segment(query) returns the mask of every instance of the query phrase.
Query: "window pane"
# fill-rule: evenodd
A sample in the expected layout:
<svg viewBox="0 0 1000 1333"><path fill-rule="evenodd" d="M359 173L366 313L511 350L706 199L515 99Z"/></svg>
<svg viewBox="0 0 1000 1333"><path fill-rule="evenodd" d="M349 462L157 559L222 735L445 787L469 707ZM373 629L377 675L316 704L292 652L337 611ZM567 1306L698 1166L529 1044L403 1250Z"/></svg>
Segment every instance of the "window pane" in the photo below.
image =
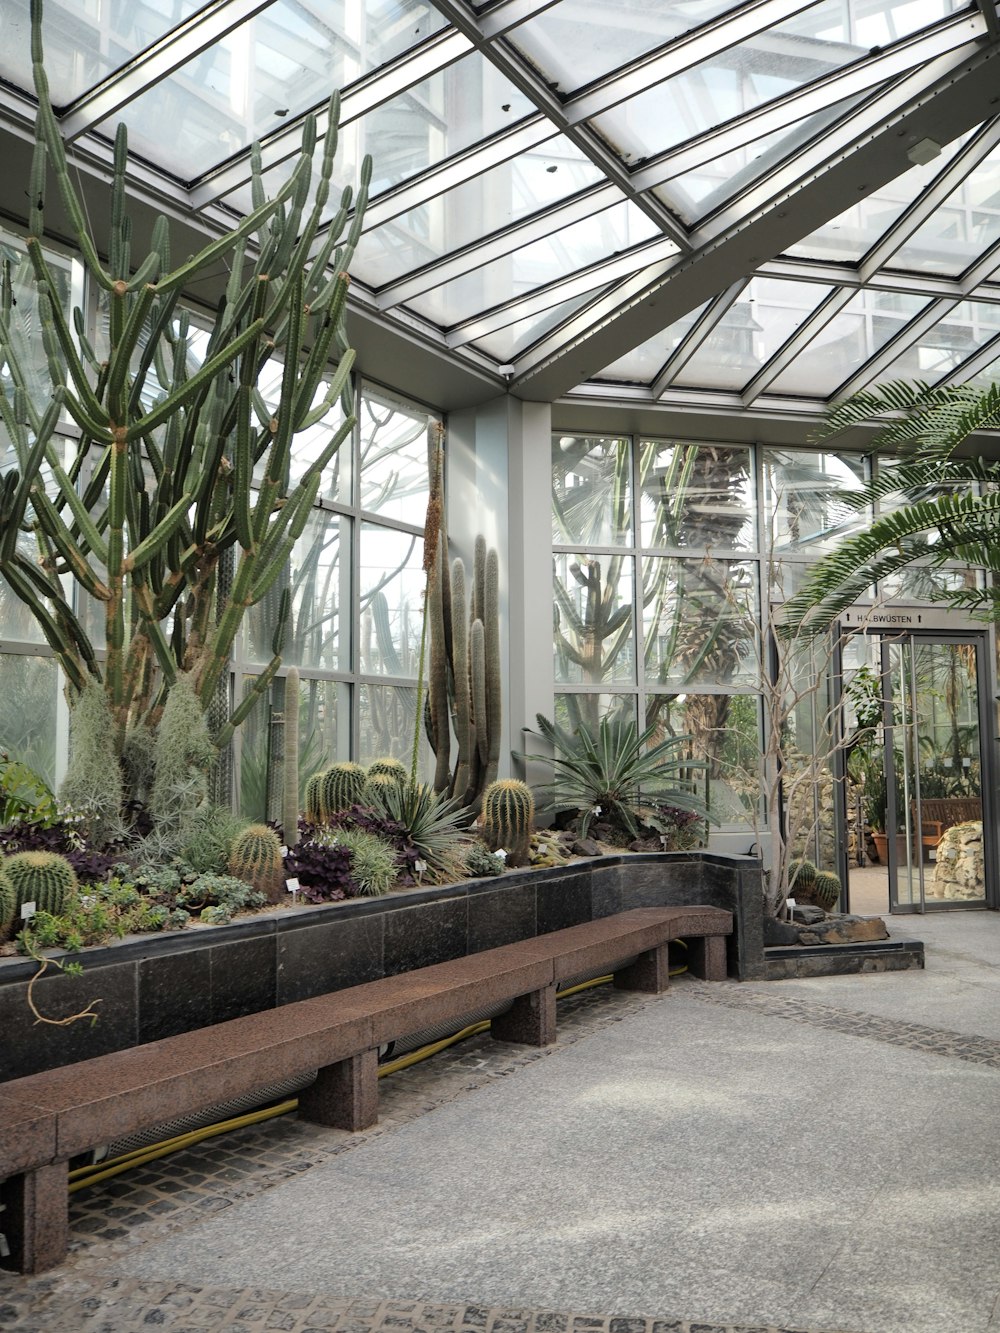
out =
<svg viewBox="0 0 1000 1333"><path fill-rule="evenodd" d="M597 729L602 718L618 718L626 722L636 722L636 696L632 694L604 693L555 693L554 705L556 723L574 733L581 728Z"/></svg>
<svg viewBox="0 0 1000 1333"><path fill-rule="evenodd" d="M360 579L360 669L364 674L416 678L418 673L425 577L422 565L422 539L416 536L368 523L362 525Z"/></svg>
<svg viewBox="0 0 1000 1333"><path fill-rule="evenodd" d="M643 547L695 547L715 550L752 549L756 544L753 517L753 485L750 449L737 447L684 444L645 440L640 443L641 531Z"/></svg>
<svg viewBox="0 0 1000 1333"><path fill-rule="evenodd" d="M794 553L798 557L812 558L833 550L847 536L860 532L869 525L872 516L866 511L855 512L842 502L844 497L859 492L865 483L866 463L862 456L829 454L804 451L765 450L763 454L767 512L774 551Z"/></svg>
<svg viewBox="0 0 1000 1333"><path fill-rule="evenodd" d="M12 758L25 764L54 789L56 781L56 742L61 674L55 659L0 653L0 748Z"/></svg>
<svg viewBox="0 0 1000 1333"><path fill-rule="evenodd" d="M633 618L633 560L627 557L560 554L554 557L555 608L554 612L555 680L599 685L608 682L635 683L635 652Z"/></svg>
<svg viewBox="0 0 1000 1333"><path fill-rule="evenodd" d="M245 817L260 821L271 819L280 821L282 816L283 697L284 681L278 680L254 708L239 730L239 810ZM349 685L341 682L302 679L300 687L298 803L303 810L305 785L309 777L338 760L350 757ZM245 696L253 686L256 677L248 675L242 678L241 695Z"/></svg>
<svg viewBox="0 0 1000 1333"><path fill-rule="evenodd" d="M386 686L363 683L359 687L359 762L365 764L377 758L394 757L403 761L409 770L412 757L417 692L414 687ZM427 781L433 774L434 758L424 729L421 725L418 765L418 779Z"/></svg>
<svg viewBox="0 0 1000 1333"><path fill-rule="evenodd" d="M422 527L425 519L428 494L428 416L385 398L380 398L366 387L358 407L361 425L360 464L361 507L389 519Z"/></svg>
<svg viewBox="0 0 1000 1333"><path fill-rule="evenodd" d="M626 440L599 437L555 436L552 443L552 465L553 541L559 544L579 543L597 546L629 544L631 531L631 489L630 480L631 450Z"/></svg>
<svg viewBox="0 0 1000 1333"><path fill-rule="evenodd" d="M639 346L626 353L601 371L595 378L620 382L651 383L664 367L666 362L690 331L706 307L705 303Z"/></svg>
<svg viewBox="0 0 1000 1333"><path fill-rule="evenodd" d="M648 685L670 684L695 688L699 685L755 684L758 677L756 563L731 559L680 559L651 556L643 558L643 619L645 639L645 675Z"/></svg>
<svg viewBox="0 0 1000 1333"><path fill-rule="evenodd" d="M753 814L761 796L760 768L761 746L760 705L756 695L706 694L656 694L648 697L646 704L646 726L657 725L654 743L675 736L688 736L684 749L689 757L706 763L707 769L692 774L708 804L714 819L720 827L753 823Z"/></svg>

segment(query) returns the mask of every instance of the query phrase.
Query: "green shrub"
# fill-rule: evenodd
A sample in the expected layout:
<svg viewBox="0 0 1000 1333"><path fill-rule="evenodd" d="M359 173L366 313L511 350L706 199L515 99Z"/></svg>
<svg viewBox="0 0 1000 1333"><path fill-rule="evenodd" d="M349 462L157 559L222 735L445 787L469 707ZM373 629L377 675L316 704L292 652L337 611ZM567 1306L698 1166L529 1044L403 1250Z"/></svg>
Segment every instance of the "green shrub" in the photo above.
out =
<svg viewBox="0 0 1000 1333"><path fill-rule="evenodd" d="M397 882L399 874L395 848L376 834L358 828L342 828L337 831L335 841L348 849L351 855L351 876L362 896L379 896L391 890Z"/></svg>
<svg viewBox="0 0 1000 1333"><path fill-rule="evenodd" d="M496 855L480 839L475 839L468 847L464 856L464 868L467 875L474 878L499 876L504 873L506 866L505 859Z"/></svg>

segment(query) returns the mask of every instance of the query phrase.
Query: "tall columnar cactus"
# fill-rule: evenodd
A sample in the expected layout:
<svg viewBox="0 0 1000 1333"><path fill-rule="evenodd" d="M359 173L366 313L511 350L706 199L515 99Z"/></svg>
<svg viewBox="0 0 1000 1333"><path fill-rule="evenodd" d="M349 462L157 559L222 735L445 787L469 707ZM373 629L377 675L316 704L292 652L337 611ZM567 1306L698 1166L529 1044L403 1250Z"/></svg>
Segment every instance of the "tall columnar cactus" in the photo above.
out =
<svg viewBox="0 0 1000 1333"><path fill-rule="evenodd" d="M280 842L277 834L267 825L253 824L242 831L237 837L230 852L229 865L230 874L252 885L254 889L265 894L270 902L275 903L281 900L284 887L283 863Z"/></svg>
<svg viewBox="0 0 1000 1333"><path fill-rule="evenodd" d="M430 656L426 718L429 740L436 757L434 787L478 811L484 790L496 777L500 749L501 703L498 573L497 552L487 549L484 537L476 537L471 594L467 602L465 565L457 558L448 570L448 537L442 523L439 533L437 554L430 579L427 613L430 627ZM458 750L453 769L451 755L451 729L455 735Z"/></svg>
<svg viewBox="0 0 1000 1333"><path fill-rule="evenodd" d="M0 940L6 939L14 919L16 907L16 897L14 888L6 872L6 867L4 862L0 859Z"/></svg>
<svg viewBox="0 0 1000 1333"><path fill-rule="evenodd" d="M492 851L504 848L508 852L507 863L513 865L525 864L530 859L530 841L534 816L534 800L530 788L523 782L513 779L504 779L490 783L483 793L480 827L484 839Z"/></svg>
<svg viewBox="0 0 1000 1333"><path fill-rule="evenodd" d="M156 219L145 259L132 256L133 237L142 234L126 214L127 135L120 126L115 140L109 236L96 243L69 168L42 61L42 0L31 0L32 61L38 109L25 263L15 276L5 265L0 293L0 356L7 368L0 396L0 417L17 464L0 483L0 575L32 612L67 678L70 694L80 694L89 678L99 681L108 698L117 754L130 727L154 727L179 672L189 673L203 710L212 704L243 617L274 585L304 529L329 462L355 425L349 378L353 360L344 329L349 265L361 232L371 166L365 159L357 201L347 188L337 209L330 204L339 110L336 94L328 104L322 141L317 116L304 119L300 160L272 199L265 199L260 149L252 155L252 211L237 226L179 265L171 265L167 218ZM88 278L107 305L107 347L98 352L88 339L82 312L66 313L41 243L50 177ZM230 276L206 341L179 304L181 295L225 268ZM334 418L339 400L344 414L299 480L289 483L295 434ZM214 738L221 748L266 689L280 664L280 636L272 660ZM75 608L80 592L103 607L103 634L97 643ZM67 465L57 424L65 411L76 425L75 458ZM35 287L38 317L26 320L14 299L14 285ZM266 403L257 384L281 365L276 404ZM41 327L46 382L38 383L35 327ZM229 552L236 552L231 578L219 573Z"/></svg>
<svg viewBox="0 0 1000 1333"><path fill-rule="evenodd" d="M325 818L332 814L349 809L353 805L361 803L364 794L366 775L364 768L357 764L349 761L333 764L323 775L322 786L322 802Z"/></svg>
<svg viewBox="0 0 1000 1333"><path fill-rule="evenodd" d="M282 826L286 845L293 848L299 841L298 821L299 807L299 740L300 680L297 668L291 667L285 678Z"/></svg>
<svg viewBox="0 0 1000 1333"><path fill-rule="evenodd" d="M317 824L325 822L326 814L322 797L324 772L312 774L306 783L304 797L305 804L304 813L305 819L311 824Z"/></svg>
<svg viewBox="0 0 1000 1333"><path fill-rule="evenodd" d="M77 885L76 875L70 862L59 854L41 851L27 851L13 855L4 864L4 871L14 893L14 916L16 921L24 904L33 901L38 909L57 916L63 912L68 895Z"/></svg>

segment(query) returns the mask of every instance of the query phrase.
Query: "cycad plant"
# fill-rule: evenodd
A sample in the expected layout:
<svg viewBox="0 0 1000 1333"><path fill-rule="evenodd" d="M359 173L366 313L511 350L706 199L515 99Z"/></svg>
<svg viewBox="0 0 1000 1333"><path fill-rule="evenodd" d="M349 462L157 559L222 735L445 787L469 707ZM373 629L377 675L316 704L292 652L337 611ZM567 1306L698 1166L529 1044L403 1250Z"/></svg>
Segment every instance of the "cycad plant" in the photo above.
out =
<svg viewBox="0 0 1000 1333"><path fill-rule="evenodd" d="M325 223L336 149L337 97L330 100L330 129L320 146L315 117L305 120L301 156L288 181L271 200L265 200L259 150L253 154L253 210L242 222L179 265L171 261L167 219L158 218L146 257L132 256L132 225L126 211L126 135L121 126L116 137L107 264L101 258L73 181L49 95L43 60L41 0L31 0L32 56L38 111L25 265L35 285L48 383L35 382L36 348L13 308L13 275L5 265L0 306L0 356L4 363L0 415L18 464L0 481L0 575L31 611L64 672L71 697L95 678L106 694L116 752L121 754L127 731L155 727L173 683L184 672L205 711L216 699L243 616L272 589L308 519L323 473L354 424L349 379L353 358L343 329L349 265L360 231L371 162L363 164L359 200L346 189L331 222ZM82 311L68 319L42 246L46 200L53 179L86 272L107 310L107 347L99 350L88 341ZM206 340L195 332L179 298L224 266L230 276ZM290 482L292 442L298 432L332 420L325 444L297 483ZM280 662L280 631L271 662L229 718L219 717L215 743L222 745L269 683ZM65 412L76 427L75 458L67 465L56 427ZM282 366L276 401L266 402L257 385L271 360ZM99 640L77 608L73 587L101 609Z"/></svg>
<svg viewBox="0 0 1000 1333"><path fill-rule="evenodd" d="M578 832L583 838L598 817L636 838L640 808L644 804L664 804L708 817L691 773L704 770L705 762L689 759L685 752L690 736L670 737L655 744L656 725L639 732L635 722L617 716L603 717L596 728L582 724L574 733L538 713L537 722L540 735L552 747L553 755L523 754L517 757L548 763L553 767L553 780L537 788L556 809L576 811Z"/></svg>
<svg viewBox="0 0 1000 1333"><path fill-rule="evenodd" d="M832 408L816 440L821 442L871 421L883 422L870 443L881 460L876 477L864 488L842 497L844 504L856 510L902 495L903 505L877 517L868 529L843 541L836 551L816 562L800 591L784 606L789 633L802 627L822 631L875 584L918 562L934 570L955 562L996 574L1000 572L1000 465L978 456L958 456L958 451L976 431L1000 428L1000 386L994 384L983 390L967 384L932 387L924 383L894 382L855 395ZM994 620L1000 612L1000 588L991 586L958 588L928 586L924 592L930 598Z"/></svg>

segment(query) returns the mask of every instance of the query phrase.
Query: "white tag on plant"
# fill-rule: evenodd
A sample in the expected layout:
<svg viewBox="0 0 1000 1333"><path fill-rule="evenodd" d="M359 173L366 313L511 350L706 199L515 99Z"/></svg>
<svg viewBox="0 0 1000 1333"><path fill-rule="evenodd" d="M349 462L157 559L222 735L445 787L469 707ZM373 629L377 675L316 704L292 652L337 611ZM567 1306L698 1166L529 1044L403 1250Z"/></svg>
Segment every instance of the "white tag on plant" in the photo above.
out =
<svg viewBox="0 0 1000 1333"><path fill-rule="evenodd" d="M22 904L20 916L22 920L28 920L36 914L37 909L37 905L35 901L30 901Z"/></svg>
<svg viewBox="0 0 1000 1333"><path fill-rule="evenodd" d="M293 895L300 891L300 881L296 878L287 878L286 883L287 891L293 894Z"/></svg>

